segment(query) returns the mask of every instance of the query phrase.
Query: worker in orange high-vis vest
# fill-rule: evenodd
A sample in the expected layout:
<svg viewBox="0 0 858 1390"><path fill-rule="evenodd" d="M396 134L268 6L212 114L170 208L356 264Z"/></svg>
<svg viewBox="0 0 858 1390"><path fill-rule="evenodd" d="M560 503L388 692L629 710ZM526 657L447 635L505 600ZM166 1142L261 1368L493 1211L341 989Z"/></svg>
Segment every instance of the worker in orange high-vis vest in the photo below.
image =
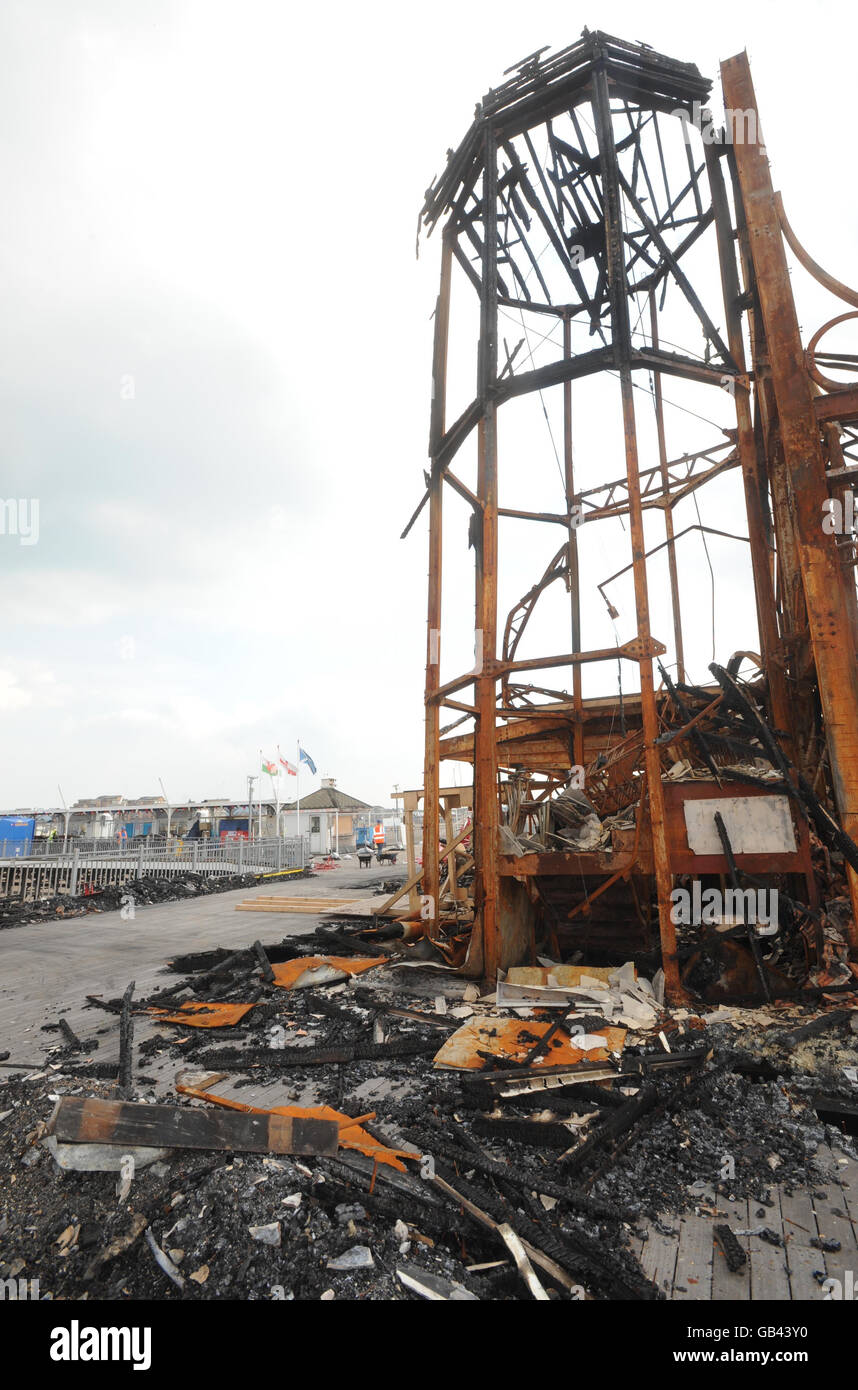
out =
<svg viewBox="0 0 858 1390"><path fill-rule="evenodd" d="M373 833L373 844L377 854L381 851L384 845L385 838L383 826L382 822L376 822Z"/></svg>

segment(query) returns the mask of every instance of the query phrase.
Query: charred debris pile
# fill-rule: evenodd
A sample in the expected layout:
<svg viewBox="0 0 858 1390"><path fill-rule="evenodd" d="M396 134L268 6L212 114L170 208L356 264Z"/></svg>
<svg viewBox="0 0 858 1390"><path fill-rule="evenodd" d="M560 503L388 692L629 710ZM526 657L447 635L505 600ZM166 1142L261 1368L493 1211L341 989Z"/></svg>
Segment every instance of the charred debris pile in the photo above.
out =
<svg viewBox="0 0 858 1390"><path fill-rule="evenodd" d="M22 926L45 920L58 920L117 910L131 898L135 908L256 886L265 880L266 875L249 873L239 874L209 875L189 871L180 875L170 876L145 875L120 884L114 884L72 896L65 894L57 895L35 902L10 899L0 902L0 929ZM312 876L310 870L298 871L289 872L290 879Z"/></svg>
<svg viewBox="0 0 858 1390"><path fill-rule="evenodd" d="M855 929L846 868L858 869L858 847L837 821L818 789L785 754L783 733L773 728L764 713L764 682L739 679L742 652L725 667L712 663L715 685L703 687L673 681L663 667L657 747L677 870L670 914L675 928L677 977L681 991L699 1003L764 1004L776 999L813 1000L833 991L853 992L858 976L852 941ZM541 949L557 960L622 963L630 955L645 972L654 973L664 958L651 880L652 849L646 772L642 767L643 735L636 729L585 768L580 788L572 778L547 790L527 773L512 774L504 786L505 811L498 831L502 882L526 885L529 899L527 932L516 935L515 913L502 895L501 934L504 952ZM438 930L424 933L419 912L403 911L402 931L406 937L421 936L423 953L468 971L474 952L475 882L472 840L467 835L447 854L440 878ZM783 825L783 851L753 855L728 827L734 805L746 818L745 835L761 836L775 807ZM695 801L699 806L698 830L718 839L702 850L684 845ZM387 905L392 910L405 894L401 887ZM565 854L561 869L545 867Z"/></svg>
<svg viewBox="0 0 858 1390"><path fill-rule="evenodd" d="M663 1295L644 1273L632 1244L670 1214L696 1208L729 1231L734 1203L748 1198L764 1227L774 1184L792 1190L836 1183L826 1138L851 1155L858 1039L853 995L818 1000L812 1008L781 1000L763 1010L668 1008L659 987L629 962L618 968L552 965L510 971L491 994L415 956L405 940L345 917L297 940L177 958L151 997L89 998L94 1026L83 1039L58 1015L56 1047L41 1065L7 1055L0 1067L0 1278L39 1278L43 1297L208 1299L654 1299ZM719 1177L724 1150L734 1156L733 1176Z"/></svg>

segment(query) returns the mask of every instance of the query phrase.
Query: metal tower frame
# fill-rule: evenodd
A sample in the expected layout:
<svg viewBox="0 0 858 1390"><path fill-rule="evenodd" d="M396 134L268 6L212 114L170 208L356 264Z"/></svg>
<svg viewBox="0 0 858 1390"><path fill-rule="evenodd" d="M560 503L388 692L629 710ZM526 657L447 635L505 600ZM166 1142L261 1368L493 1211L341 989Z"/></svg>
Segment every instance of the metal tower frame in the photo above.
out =
<svg viewBox="0 0 858 1390"><path fill-rule="evenodd" d="M428 481L425 495L404 535L428 501L429 569L425 706L423 881L429 936L441 936L439 825L441 759L466 757L474 766L475 915L468 959L468 971L492 979L522 948L504 934L499 905L508 869L499 845L502 807L517 769L538 770L546 796L561 785L571 765L593 763L592 714L582 696L582 665L621 659L638 667L639 752L634 770L645 815L668 997L681 994L670 900L673 877L664 797L659 698L652 663L667 650L651 631L644 511L659 508L664 518L678 681L685 675L674 507L728 469L741 471L768 714L797 767L806 773L818 737L827 739L831 792L844 831L858 840L858 621L851 542L842 547L820 525L822 502L852 478L848 422L858 420L858 389L830 381L820 393L820 361L802 350L780 226L792 237L772 187L745 54L722 65L727 128L717 132L705 107L711 85L694 66L586 29L580 41L556 54L532 54L481 101L467 135L427 193L421 220L428 231L443 222L440 290L436 306ZM498 421L503 405L521 395L562 390L564 509L550 514L502 506L498 461ZM620 515L628 517L637 632L620 648L582 650L578 528ZM443 498L450 487L472 508L470 536L475 552L475 669L441 681ZM619 378L625 476L576 492L572 440L573 388L603 372ZM691 457L668 459L661 387L665 377L728 389L735 404L735 428ZM501 517L562 527L564 542L500 631L498 608L498 528ZM453 264L459 266L479 299L479 340L475 397L456 420L446 418ZM569 589L572 648L520 659L516 649L535 603L556 579ZM518 348L499 350L499 310L541 317L562 335L562 351L551 360L525 368ZM679 351L659 340L660 311L669 290L700 330L704 352ZM657 457L642 464L634 392L639 375L651 377L657 427ZM685 267L706 234L720 289L718 308L705 304ZM477 483L473 490L453 471L458 450L474 431L477 437ZM526 684L529 671L571 670L571 693ZM795 251L822 282L858 306L858 298L818 268L792 238ZM440 727L443 707L474 728L451 739ZM681 129L684 159L666 157L667 135ZM535 865L535 874L565 872L557 856ZM739 109L747 119L738 139L730 119ZM858 921L858 879L849 869L852 900ZM593 342L580 350L582 330Z"/></svg>

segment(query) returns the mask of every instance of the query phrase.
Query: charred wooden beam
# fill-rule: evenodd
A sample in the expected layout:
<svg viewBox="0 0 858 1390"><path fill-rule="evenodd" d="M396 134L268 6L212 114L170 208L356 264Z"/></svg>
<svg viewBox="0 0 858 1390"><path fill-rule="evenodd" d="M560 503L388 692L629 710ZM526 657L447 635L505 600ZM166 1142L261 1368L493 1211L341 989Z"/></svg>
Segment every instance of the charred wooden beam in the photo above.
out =
<svg viewBox="0 0 858 1390"><path fill-rule="evenodd" d="M120 1018L120 1034L118 1080L120 1094L126 1098L131 1094L133 1079L133 1040L134 1026L132 1010L132 1000L136 982L131 981L123 995Z"/></svg>
<svg viewBox="0 0 858 1390"><path fill-rule="evenodd" d="M294 1118L271 1113L253 1114L168 1105L137 1104L64 1096L58 1103L47 1129L60 1143L109 1144L124 1147L138 1146L280 1153L335 1154L338 1148L339 1128L337 1122L312 1118Z"/></svg>

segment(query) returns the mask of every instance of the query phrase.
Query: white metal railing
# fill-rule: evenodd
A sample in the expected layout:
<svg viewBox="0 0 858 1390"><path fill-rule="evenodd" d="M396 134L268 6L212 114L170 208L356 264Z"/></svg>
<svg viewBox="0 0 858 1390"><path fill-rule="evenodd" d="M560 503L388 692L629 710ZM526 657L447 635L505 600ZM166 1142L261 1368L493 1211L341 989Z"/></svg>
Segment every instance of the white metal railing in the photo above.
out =
<svg viewBox="0 0 858 1390"><path fill-rule="evenodd" d="M222 841L192 840L171 840L160 844L141 839L125 846L95 841L77 842L63 851L62 841L52 854L40 848L35 854L0 856L0 897L36 900L56 894L75 895L145 876L175 877L194 872L210 875L277 872L304 868L309 861L309 836Z"/></svg>
<svg viewBox="0 0 858 1390"><path fill-rule="evenodd" d="M308 836L297 837L270 837L213 841L205 838L157 837L140 837L119 843L115 840L89 839L73 837L26 841L0 840L0 858L54 859L77 852L81 857L115 859L142 854L146 859L163 860L181 859L185 864L189 859L203 864L216 862L268 864L276 860L279 853L293 859L302 841L304 845L304 861L308 855ZM302 862L284 862L283 867L303 867Z"/></svg>

